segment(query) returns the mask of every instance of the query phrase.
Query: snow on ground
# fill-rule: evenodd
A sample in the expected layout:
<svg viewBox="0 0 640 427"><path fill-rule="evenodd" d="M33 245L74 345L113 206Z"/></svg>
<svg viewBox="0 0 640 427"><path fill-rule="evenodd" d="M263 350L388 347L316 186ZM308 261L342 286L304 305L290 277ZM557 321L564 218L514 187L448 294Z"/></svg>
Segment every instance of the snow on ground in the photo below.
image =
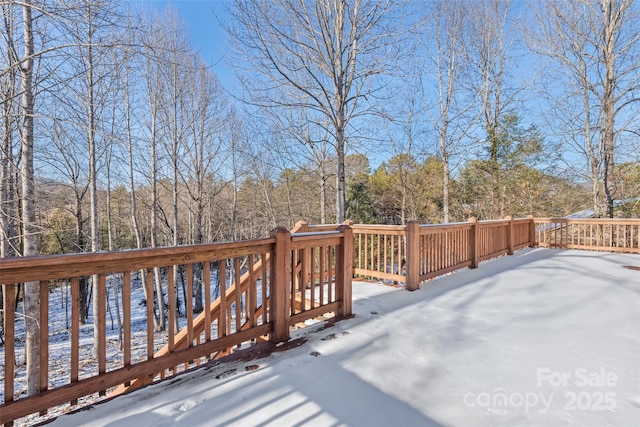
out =
<svg viewBox="0 0 640 427"><path fill-rule="evenodd" d="M482 263L479 269L461 271L426 284L414 292L374 283L354 282L354 316L323 330L319 324L295 332L293 338L306 337L306 343L287 351L274 353L264 359L207 366L85 410L58 418L52 426L263 426L544 426L640 426L640 273L622 266L640 266L640 256L567 250L525 249L512 256Z"/></svg>

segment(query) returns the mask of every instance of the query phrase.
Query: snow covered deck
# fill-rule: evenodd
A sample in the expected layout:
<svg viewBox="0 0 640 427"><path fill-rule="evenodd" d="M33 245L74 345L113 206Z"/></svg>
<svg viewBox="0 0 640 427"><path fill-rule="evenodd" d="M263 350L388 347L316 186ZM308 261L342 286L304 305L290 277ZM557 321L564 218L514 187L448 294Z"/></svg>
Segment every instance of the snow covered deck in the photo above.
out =
<svg viewBox="0 0 640 427"><path fill-rule="evenodd" d="M482 263L478 269L464 270L428 283L415 292L374 283L353 282L353 317L324 330L317 324L293 333L292 340L304 336L307 343L262 359L211 366L166 381L75 414L62 416L50 425L135 426L295 426L542 426L633 426L640 420L640 272L624 266L640 266L639 255L546 249L524 249L512 256Z"/></svg>

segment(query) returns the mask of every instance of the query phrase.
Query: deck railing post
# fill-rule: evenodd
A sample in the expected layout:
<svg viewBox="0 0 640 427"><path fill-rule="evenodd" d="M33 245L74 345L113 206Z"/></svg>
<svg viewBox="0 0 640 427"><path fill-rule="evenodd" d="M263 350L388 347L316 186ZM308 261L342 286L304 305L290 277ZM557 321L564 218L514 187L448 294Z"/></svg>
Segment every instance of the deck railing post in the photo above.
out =
<svg viewBox="0 0 640 427"><path fill-rule="evenodd" d="M509 255L513 255L514 251L513 246L514 238L514 234L513 217L511 216L507 216L504 218L508 221L507 240L507 254Z"/></svg>
<svg viewBox="0 0 640 427"><path fill-rule="evenodd" d="M536 242L535 241L535 220L533 215L529 215L527 218L529 219L529 247L535 247Z"/></svg>
<svg viewBox="0 0 640 427"><path fill-rule="evenodd" d="M342 225L337 228L343 235L342 243L338 248L338 253L336 259L336 296L340 304L338 317L349 317L352 313L352 283L354 264L354 238L352 228L348 225Z"/></svg>
<svg viewBox="0 0 640 427"><path fill-rule="evenodd" d="M274 251L271 257L270 276L270 300L271 304L270 309L271 314L270 318L273 323L273 328L271 333L270 340L275 343L286 342L290 338L289 327L290 310L289 303L289 283L291 263L291 251L290 247L291 237L289 229L279 227L271 231L271 237L275 237L276 241Z"/></svg>
<svg viewBox="0 0 640 427"><path fill-rule="evenodd" d="M352 279L355 275L356 263L356 255L355 238L355 234L353 233L353 229L351 229L352 241L352 266L351 275ZM355 224L353 220L347 219L343 222L343 225L347 225L347 226L351 227Z"/></svg>
<svg viewBox="0 0 640 427"><path fill-rule="evenodd" d="M472 217L467 220L471 223L471 227L469 235L469 245L471 265L470 268L477 268L479 263L478 260L479 251L478 244L479 246L478 225L478 220L476 217Z"/></svg>
<svg viewBox="0 0 640 427"><path fill-rule="evenodd" d="M409 221L406 225L406 237L407 241L406 250L406 281L405 285L406 289L411 291L419 289L420 283L420 223L417 221Z"/></svg>

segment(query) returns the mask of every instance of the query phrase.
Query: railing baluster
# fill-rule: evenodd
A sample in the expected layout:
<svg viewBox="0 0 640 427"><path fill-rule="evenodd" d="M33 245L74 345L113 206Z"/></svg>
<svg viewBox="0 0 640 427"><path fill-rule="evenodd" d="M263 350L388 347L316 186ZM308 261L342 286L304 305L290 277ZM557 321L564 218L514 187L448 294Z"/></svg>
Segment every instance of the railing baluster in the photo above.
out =
<svg viewBox="0 0 640 427"><path fill-rule="evenodd" d="M327 259L329 275L328 278L328 302L334 302L333 296L333 292L334 274L335 270L334 268L335 264L334 247L329 245L327 248L328 253L328 257Z"/></svg>
<svg viewBox="0 0 640 427"><path fill-rule="evenodd" d="M300 312L304 312L307 308L306 299L306 291L308 283L308 278L310 274L310 266L309 268L310 257L309 248L304 248L302 251L302 260L301 279L299 288L300 296Z"/></svg>
<svg viewBox="0 0 640 427"><path fill-rule="evenodd" d="M227 276L226 271L226 259L224 259L219 261L219 294L220 302L219 306L218 331L218 338L222 337L227 336L227 310L226 287L226 280Z"/></svg>
<svg viewBox="0 0 640 427"><path fill-rule="evenodd" d="M440 234L441 244L439 252L441 257L441 269L445 269L449 267L449 255L448 238L448 234L446 231Z"/></svg>
<svg viewBox="0 0 640 427"><path fill-rule="evenodd" d="M169 311L168 316L167 335L167 345L169 354L175 352L175 333L178 328L176 327L177 313L176 293L175 284L175 272L176 266L172 265L167 268L167 291ZM175 374L175 367L174 372Z"/></svg>
<svg viewBox="0 0 640 427"><path fill-rule="evenodd" d="M97 348L98 356L98 375L102 374L106 372L106 307L107 303L106 298L106 274L97 274L98 286L98 293L97 297L98 311L98 338L97 336L98 344ZM100 396L105 396L107 391L102 389L99 393ZM94 274L94 280L97 278Z"/></svg>
<svg viewBox="0 0 640 427"><path fill-rule="evenodd" d="M319 247L319 285L320 283L319 292L319 301L321 306L324 305L324 302L326 274L325 270L326 268L326 263L325 259L326 251L326 246Z"/></svg>
<svg viewBox="0 0 640 427"><path fill-rule="evenodd" d="M363 264L362 263L362 256L363 252L362 247L362 233L358 233L357 236L357 267L360 268L364 268Z"/></svg>
<svg viewBox="0 0 640 427"><path fill-rule="evenodd" d="M391 251L389 264L389 273L393 274L395 273L396 257L395 236L391 235L393 236L389 236L389 250Z"/></svg>
<svg viewBox="0 0 640 427"><path fill-rule="evenodd" d="M4 403L11 402L14 400L15 354L15 298L16 286L12 284L3 285L3 305L4 327L4 381Z"/></svg>
<svg viewBox="0 0 640 427"><path fill-rule="evenodd" d="M376 266L375 271L382 271L381 252L381 236L378 232L376 235L377 244L376 251Z"/></svg>
<svg viewBox="0 0 640 427"><path fill-rule="evenodd" d="M316 247L313 247L309 249L310 251L310 264L309 268L310 274L310 297L311 309L315 308L315 304L316 278Z"/></svg>
<svg viewBox="0 0 640 427"><path fill-rule="evenodd" d="M256 302L257 292L256 288L257 284L255 277L254 268L254 264L253 255L249 255L248 258L249 285L247 294L246 303L248 318L249 326L253 328L256 324L255 314L257 305Z"/></svg>
<svg viewBox="0 0 640 427"><path fill-rule="evenodd" d="M370 237L369 255L370 259L370 270L376 271L375 261L374 254L375 246L374 239L376 238L376 234L371 234Z"/></svg>
<svg viewBox="0 0 640 427"><path fill-rule="evenodd" d="M187 331L187 335L188 347L192 347L194 342L193 319L193 291L194 277L193 264L188 262L185 266L186 284L186 299L185 303L186 313Z"/></svg>
<svg viewBox="0 0 640 427"><path fill-rule="evenodd" d="M203 267L204 267L203 276L204 298L205 332L205 342L209 342L211 339L211 313L209 309L211 302L211 275L210 262L205 260Z"/></svg>
<svg viewBox="0 0 640 427"><path fill-rule="evenodd" d="M240 258L236 257L234 260L234 273L235 295L235 332L239 332L241 330L242 322L242 311L243 313L242 304L242 293L240 287Z"/></svg>
<svg viewBox="0 0 640 427"><path fill-rule="evenodd" d="M293 251L291 255L292 262L291 265L289 285L289 315L295 314L295 298L297 279L298 273L297 275L298 261L299 263L298 251Z"/></svg>
<svg viewBox="0 0 640 427"><path fill-rule="evenodd" d="M265 254L261 254L262 269L261 280L262 302L262 314L263 312L262 320L262 324L270 322L270 317L269 313L270 309L269 305L267 302L267 292L269 287L267 277L267 266L268 262Z"/></svg>
<svg viewBox="0 0 640 427"><path fill-rule="evenodd" d="M438 233L440 234L437 234L436 245L436 268L439 270L443 268L444 268L444 250L443 239L444 237L442 233Z"/></svg>
<svg viewBox="0 0 640 427"><path fill-rule="evenodd" d="M40 303L39 326L40 333L39 336L40 358L39 363L39 391L44 393L48 388L48 379L49 367L48 365L49 353L49 291L48 286L49 282L44 280L40 282ZM46 410L40 412L40 415L46 415Z"/></svg>
<svg viewBox="0 0 640 427"><path fill-rule="evenodd" d="M123 290L122 295L123 317L123 339L124 343L123 348L123 364L125 367L131 365L131 349L132 345L131 328L131 270L126 270L123 275ZM130 384L124 383L128 386Z"/></svg>
<svg viewBox="0 0 640 427"><path fill-rule="evenodd" d="M432 233L428 235L428 251L426 255L427 262L429 266L428 269L429 272L437 271L438 267L437 265L438 251L437 240L438 236Z"/></svg>
<svg viewBox="0 0 640 427"><path fill-rule="evenodd" d="M153 276L152 269L147 269L145 272L145 277L144 284L146 291L147 298L146 303L147 345L147 360L153 359L154 355L154 318L153 307L154 303L153 288Z"/></svg>
<svg viewBox="0 0 640 427"><path fill-rule="evenodd" d="M79 326L81 313L80 312L80 282L78 277L73 277L70 282L71 290L71 325L70 348L70 383L74 383L78 381L79 377L79 336L80 330ZM77 404L77 400L72 400L71 402L72 406Z"/></svg>

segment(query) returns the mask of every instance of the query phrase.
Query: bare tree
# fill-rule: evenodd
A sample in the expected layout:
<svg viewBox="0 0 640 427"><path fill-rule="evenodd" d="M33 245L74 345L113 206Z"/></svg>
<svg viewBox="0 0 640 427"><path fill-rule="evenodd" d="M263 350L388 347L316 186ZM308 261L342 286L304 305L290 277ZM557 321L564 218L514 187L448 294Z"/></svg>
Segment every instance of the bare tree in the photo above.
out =
<svg viewBox="0 0 640 427"><path fill-rule="evenodd" d="M585 159L591 184L594 209L597 215L613 215L615 192L615 165L617 149L624 140L622 132L631 128L632 123L638 124L637 106L640 99L640 72L638 66L640 51L640 35L637 30L640 25L640 12L635 0L601 0L597 2L584 0L555 0L539 4L536 14L538 23L536 31L529 34L529 45L533 51L549 60L543 71L546 91L549 95L548 102L556 120L555 125L561 129L560 137L567 141L570 146Z"/></svg>
<svg viewBox="0 0 640 427"><path fill-rule="evenodd" d="M467 48L467 57L477 71L473 80L474 90L479 96L481 101L481 108L487 140L490 160L495 160L498 155L498 141L496 135L501 117L508 109L513 98L513 91L507 92L507 79L510 68L510 44L514 38L513 34L509 34L509 13L511 1L492 0L475 2L470 27L469 44Z"/></svg>
<svg viewBox="0 0 640 427"><path fill-rule="evenodd" d="M136 186L134 170L135 168L134 162L133 109L135 92L134 88L136 83L134 69L136 56L132 50L124 49L124 64L122 76L122 81L124 104L123 110L124 128L124 142L126 146L128 171L128 179L131 209L130 212L131 223L136 241L136 248L142 248L142 237L141 228L138 221L138 211L136 195Z"/></svg>
<svg viewBox="0 0 640 427"><path fill-rule="evenodd" d="M278 167L285 168L294 165L300 170L309 170L318 184L317 189L319 204L319 219L321 224L326 224L328 216L327 212L329 185L328 181L335 176L334 158L332 154L331 133L327 130L329 127L326 122L319 125L315 119L309 115L310 111L304 108L296 109L292 108L287 111L268 115L271 125L270 131L274 133L272 137L275 147L271 144L268 145L269 149L275 149L282 164ZM291 228L298 218L290 218ZM317 220L312 218L305 218L310 221Z"/></svg>
<svg viewBox="0 0 640 427"><path fill-rule="evenodd" d="M415 204L415 197L411 196L416 194L415 182L412 178L419 166L418 153L423 154L429 149L422 143L420 124L420 103L417 98L419 91L415 84L407 83L406 97L402 97L405 102L398 110L400 118L390 122L396 126L388 129L388 136L393 154L390 160L383 165L394 177L393 193L400 198L399 224L406 224L408 220L417 220L417 210Z"/></svg>
<svg viewBox="0 0 640 427"><path fill-rule="evenodd" d="M3 66L7 71L0 78L0 91L2 118L0 133L1 140L0 151L0 258L11 256L18 252L14 241L17 234L18 223L17 198L15 177L17 169L16 158L14 151L14 139L18 124L15 120L18 114L16 100L17 96L18 70L10 65L17 63L17 54L14 49L13 33L16 19L14 8L2 2L3 32L5 42L2 46L7 54L2 56ZM4 309L4 286L0 286L0 311ZM4 337L4 316L0 316L0 339Z"/></svg>
<svg viewBox="0 0 640 427"><path fill-rule="evenodd" d="M89 186L89 182L87 178L87 150L78 145L83 139L82 134L78 130L78 126L69 126L64 124L69 122L70 116L58 118L58 114L65 115L64 108L58 105L51 117L51 131L47 140L47 144L41 149L41 156L43 163L48 164L59 180L63 179L69 190L71 201L67 208L74 219L75 225L75 237L74 248L76 252L83 252L87 250L87 233L85 224L87 220L86 202ZM79 284L80 296L80 323L84 325L88 318L90 301L89 283L86 277L82 277ZM73 123L79 123L75 119Z"/></svg>
<svg viewBox="0 0 640 427"><path fill-rule="evenodd" d="M34 140L34 111L35 97L33 84L35 51L33 27L33 7L31 1L27 0L22 4L23 26L22 42L24 46L24 52L23 57L19 59L19 72L22 92L20 137L21 141L21 161L20 174L22 217L21 230L23 246L22 251L22 256L33 256L38 254L37 239L37 228L35 210ZM27 386L29 396L38 393L40 388L39 379L40 366L39 368L40 349L39 336L40 332L39 317L40 309L39 292L40 282L29 282L24 284L24 294L23 299L25 314L26 345Z"/></svg>
<svg viewBox="0 0 640 427"><path fill-rule="evenodd" d="M237 234L238 204L239 181L243 174L243 163L241 160L243 155L246 155L247 149L242 147L246 144L246 136L243 131L244 129L236 112L233 110L229 117L229 132L227 133L230 162L228 162L229 172L231 175L231 189L232 193L229 235L229 240L237 240L239 236Z"/></svg>
<svg viewBox="0 0 640 427"><path fill-rule="evenodd" d="M192 232L190 242L198 244L204 242L204 227L205 201L208 191L213 190L211 181L211 177L216 176L221 168L222 129L226 122L226 103L221 89L216 78L207 67L203 64L198 56L193 56L191 68L192 72L182 82L186 87L186 101L184 105L187 124L187 129L184 140L184 156L179 166L181 181L189 195L190 217L194 219L190 221ZM194 282L194 312L199 313L204 309L203 302L203 277L201 268L197 268L193 271L196 278Z"/></svg>
<svg viewBox="0 0 640 427"><path fill-rule="evenodd" d="M231 175L230 190L232 194L231 231L230 235L231 239L255 238L263 235L280 224L279 218L286 216L281 214L282 210L278 207L274 179L282 170L282 159L275 150L263 150L266 146L274 147L278 145L272 133L257 128L257 124L249 118L244 121L245 125L241 127L239 123L235 124L231 133L229 147L231 159L231 170L227 173ZM250 141L257 142L251 145Z"/></svg>
<svg viewBox="0 0 640 427"><path fill-rule="evenodd" d="M187 98L186 109L188 128L184 143L185 154L180 168L182 181L193 204L193 233L190 243L204 243L204 219L205 201L208 179L218 173L223 162L214 162L220 159L222 147L222 134L223 128L227 123L226 103L222 91L216 78L206 66L200 62L200 57L194 57L193 72L185 83L187 87Z"/></svg>
<svg viewBox="0 0 640 427"><path fill-rule="evenodd" d="M17 19L15 8L5 3L2 3L3 46L6 53L1 60L7 64L2 67L7 70L0 78L0 90L2 118L1 130L0 169L0 258L14 255L20 252L16 240L19 225L18 216L16 179L18 168L17 160L14 151L16 134L19 124L17 120L18 114L18 85L19 77L18 68L10 65L18 63L17 53L15 49L15 42L13 38L14 29Z"/></svg>
<svg viewBox="0 0 640 427"><path fill-rule="evenodd" d="M120 43L117 22L117 2L101 0L80 0L72 7L64 28L68 42L74 49L69 49L68 54L64 59L67 73L64 92L61 97L71 115L68 119L79 129L88 154L86 168L88 172L87 180L89 191L89 214L90 232L89 239L91 252L98 252L101 248L101 240L99 224L98 193L99 172L108 146L113 140L104 118L108 115L109 103L116 75L113 68L121 64L114 64L112 50ZM94 354L98 353L99 321L99 306L105 302L98 300L99 284L96 275L92 279L94 335Z"/></svg>
<svg viewBox="0 0 640 427"><path fill-rule="evenodd" d="M427 44L423 47L427 61L421 68L421 88L426 109L429 113L438 138L438 151L443 167L443 221L448 224L450 217L450 189L451 173L457 166L456 162L460 161L465 148L463 143L477 123L479 116L476 108L479 92L469 91L466 84L470 71L470 63L467 59L469 38L467 20L471 12L471 4L464 0L438 1L430 3L429 15L418 28L420 39ZM429 109L432 99L437 100Z"/></svg>
<svg viewBox="0 0 640 427"><path fill-rule="evenodd" d="M198 67L194 67L194 53L188 41L185 27L175 10L169 9L163 17L162 28L157 28L161 33L163 44L156 45L159 55L155 57L159 62L158 75L160 79L161 89L160 93L159 116L164 123L164 130L160 140L169 160L171 194L172 198L170 221L172 243L175 247L181 243L185 233L181 233L183 224L180 220L179 213L181 202L179 184L183 180L180 168L183 163L181 159L187 154L187 141L190 131L190 123L197 118L190 115L191 94L189 90L189 85L196 81L193 76L197 74ZM163 308L159 303L160 323L164 330ZM161 301L161 287L156 278L156 285L159 301ZM177 270L174 270L176 277L175 283L178 283ZM186 299L184 288L187 285L183 282L183 292Z"/></svg>
<svg viewBox="0 0 640 427"><path fill-rule="evenodd" d="M336 156L336 218L338 222L344 221L345 201L345 180L344 159L350 123L358 117L372 112L375 97L380 94L384 84L380 78L391 70L398 60L400 46L394 44L402 19L394 14L399 3L385 0L320 0L316 1L298 0L283 0L264 2L259 0L243 1L234 1L231 13L233 25L227 25L227 29L236 48L243 53L251 71L242 81L253 104L267 108L305 108L314 114L319 125L328 121Z"/></svg>
<svg viewBox="0 0 640 427"><path fill-rule="evenodd" d="M159 166L159 148L161 134L159 112L161 107L162 87L162 81L159 61L154 52L164 44L164 35L159 28L151 27L144 42L147 47L144 66L145 72L145 88L147 115L146 125L148 132L145 138L149 152L149 173L148 177L151 195L149 217L150 225L150 244L152 248L158 246L158 212L159 200L158 196ZM162 290L159 270L155 269L156 298L158 298L158 306L162 306ZM162 331L165 327L164 318L154 315L155 329ZM147 293L147 287L143 286L147 303L154 301L154 296ZM141 280L147 280L145 272L141 270Z"/></svg>
<svg viewBox="0 0 640 427"><path fill-rule="evenodd" d="M514 46L519 42L519 35L514 24L511 8L511 0L492 0L484 1L478 0L471 3L470 7L473 12L469 14L466 59L475 72L468 74L469 88L480 101L479 107L484 134L480 141L486 145L489 161L483 164L491 178L490 196L496 201L490 205L496 208L489 215L494 218L506 215L500 207L501 187L499 168L500 143L499 130L502 121L507 114L511 112L523 87L515 85L512 76L515 70Z"/></svg>

